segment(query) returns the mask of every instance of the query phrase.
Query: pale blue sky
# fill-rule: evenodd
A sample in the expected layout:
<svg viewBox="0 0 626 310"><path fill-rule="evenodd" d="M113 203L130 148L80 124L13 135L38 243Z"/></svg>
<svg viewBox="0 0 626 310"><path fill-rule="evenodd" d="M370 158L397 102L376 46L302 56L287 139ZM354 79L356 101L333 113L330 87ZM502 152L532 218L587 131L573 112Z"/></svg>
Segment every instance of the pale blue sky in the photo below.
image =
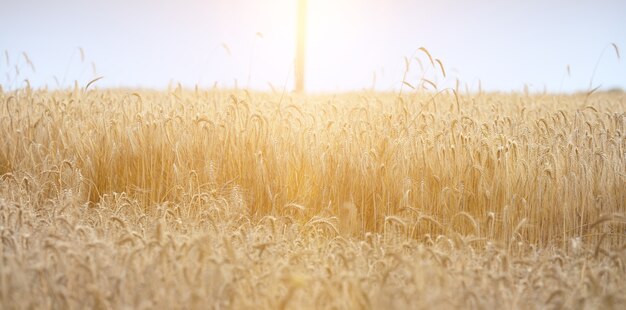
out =
<svg viewBox="0 0 626 310"><path fill-rule="evenodd" d="M566 91L587 90L595 68L594 86L626 88L626 59L618 60L610 43L616 43L626 54L626 1L609 0L581 1L544 0L506 1L467 0L463 1L353 0L309 0L309 33L306 86L311 91L357 90L371 87L376 73L376 90L398 89L402 81L405 55L409 57L421 46L428 48L434 57L441 59L447 71L446 79L429 65L422 53L417 53L425 65L424 77L437 81L440 87L452 86L457 77L475 91L479 80L485 90L519 91L528 83L531 90ZM9 52L11 66L7 67L4 57L0 62L1 85L16 88L26 78L35 86L57 86L55 78L64 86L73 85L74 79L83 85L94 77L91 62L95 63L97 76L105 76L96 84L101 87L165 87L172 81L191 87L195 85L232 87L236 81L241 88L269 89L269 82L279 89L292 87L296 0L165 1L161 0L90 0L0 0L0 50ZM421 75L417 62L413 61L407 80L416 85ZM26 51L35 65L37 72L31 72L20 53ZM85 51L85 61L81 62L78 46ZM15 63L20 66L20 76L15 78ZM565 70L570 65L571 77ZM230 53L221 44L228 45Z"/></svg>

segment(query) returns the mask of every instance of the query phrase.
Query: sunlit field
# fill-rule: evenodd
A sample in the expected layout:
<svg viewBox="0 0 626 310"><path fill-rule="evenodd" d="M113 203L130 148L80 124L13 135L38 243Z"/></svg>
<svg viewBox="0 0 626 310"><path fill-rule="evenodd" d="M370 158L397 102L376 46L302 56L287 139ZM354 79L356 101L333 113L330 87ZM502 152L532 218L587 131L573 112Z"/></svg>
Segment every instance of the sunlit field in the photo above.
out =
<svg viewBox="0 0 626 310"><path fill-rule="evenodd" d="M0 10L0 213L0 309L626 309L626 65L619 49L625 45L624 0L568 1L416 1L312 0L54 1L20 0L5 3Z"/></svg>
<svg viewBox="0 0 626 310"><path fill-rule="evenodd" d="M626 302L626 95L619 92L595 92L567 95L443 91L439 93L405 88L402 93L358 92L327 95L174 88L162 91L104 90L84 85L61 91L32 90L28 87L0 92L0 309L48 308L151 309L203 308L346 309L486 308L491 309L578 308L622 308Z"/></svg>

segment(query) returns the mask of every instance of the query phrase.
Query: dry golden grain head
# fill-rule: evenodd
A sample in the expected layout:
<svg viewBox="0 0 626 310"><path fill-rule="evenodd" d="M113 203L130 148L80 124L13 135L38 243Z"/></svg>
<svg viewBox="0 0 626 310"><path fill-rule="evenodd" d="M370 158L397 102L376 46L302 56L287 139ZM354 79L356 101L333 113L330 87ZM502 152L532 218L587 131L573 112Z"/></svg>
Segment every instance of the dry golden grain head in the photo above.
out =
<svg viewBox="0 0 626 310"><path fill-rule="evenodd" d="M340 206L339 215L338 214L339 220L339 229L342 235L346 236L350 236L357 232L358 225L357 214L357 209L354 203L349 201L346 201Z"/></svg>
<svg viewBox="0 0 626 310"><path fill-rule="evenodd" d="M434 63L433 58L428 50L424 47L421 47L417 50L419 50L426 54L429 60L429 61L434 68L435 65L435 61Z"/></svg>
<svg viewBox="0 0 626 310"><path fill-rule="evenodd" d="M444 68L443 64L440 59L435 59L435 60L439 66L444 78L446 77L446 72Z"/></svg>
<svg viewBox="0 0 626 310"><path fill-rule="evenodd" d="M611 43L612 47L613 47L615 52L618 59L619 61L620 57L620 52L618 47L615 43Z"/></svg>
<svg viewBox="0 0 626 310"><path fill-rule="evenodd" d="M422 85L427 84L433 88L435 90L437 90L437 85L433 82L425 78L423 78L421 79Z"/></svg>
<svg viewBox="0 0 626 310"><path fill-rule="evenodd" d="M385 224L394 224L399 226L406 230L408 226L406 222L401 218L397 216L389 215L391 216L387 216L384 218Z"/></svg>

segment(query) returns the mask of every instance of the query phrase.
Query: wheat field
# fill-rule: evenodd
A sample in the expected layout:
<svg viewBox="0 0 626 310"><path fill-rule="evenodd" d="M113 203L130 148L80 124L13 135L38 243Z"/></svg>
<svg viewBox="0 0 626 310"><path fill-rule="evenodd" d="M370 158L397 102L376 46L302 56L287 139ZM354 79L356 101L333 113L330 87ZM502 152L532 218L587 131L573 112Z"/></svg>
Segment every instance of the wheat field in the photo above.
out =
<svg viewBox="0 0 626 310"><path fill-rule="evenodd" d="M448 309L623 308L626 304L626 94L598 92L572 95L429 92L379 93L365 91L332 95L310 95L174 88L164 91L76 88L60 91L26 89L0 91L0 301L2 309L60 308L135 309Z"/></svg>

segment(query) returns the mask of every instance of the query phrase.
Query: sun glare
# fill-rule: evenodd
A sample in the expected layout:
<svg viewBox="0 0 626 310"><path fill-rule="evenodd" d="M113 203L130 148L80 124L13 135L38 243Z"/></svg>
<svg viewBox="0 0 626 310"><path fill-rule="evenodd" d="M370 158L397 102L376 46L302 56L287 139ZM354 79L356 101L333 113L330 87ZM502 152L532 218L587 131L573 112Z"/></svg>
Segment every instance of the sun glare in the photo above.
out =
<svg viewBox="0 0 626 310"><path fill-rule="evenodd" d="M308 14L307 69L308 86L314 89L328 88L337 90L366 85L370 86L371 72L379 67L373 64L379 55L380 47L376 41L371 38L373 27L376 33L387 28L385 24L380 23L385 17L381 9L389 4L377 4L371 1L357 1L353 0L339 1L322 0L318 1L309 1Z"/></svg>
<svg viewBox="0 0 626 310"><path fill-rule="evenodd" d="M305 75L306 39L307 41L307 0L298 0L297 11L297 27L296 34L297 32L296 45L295 70L295 85L294 89L296 92L300 92L304 91Z"/></svg>

